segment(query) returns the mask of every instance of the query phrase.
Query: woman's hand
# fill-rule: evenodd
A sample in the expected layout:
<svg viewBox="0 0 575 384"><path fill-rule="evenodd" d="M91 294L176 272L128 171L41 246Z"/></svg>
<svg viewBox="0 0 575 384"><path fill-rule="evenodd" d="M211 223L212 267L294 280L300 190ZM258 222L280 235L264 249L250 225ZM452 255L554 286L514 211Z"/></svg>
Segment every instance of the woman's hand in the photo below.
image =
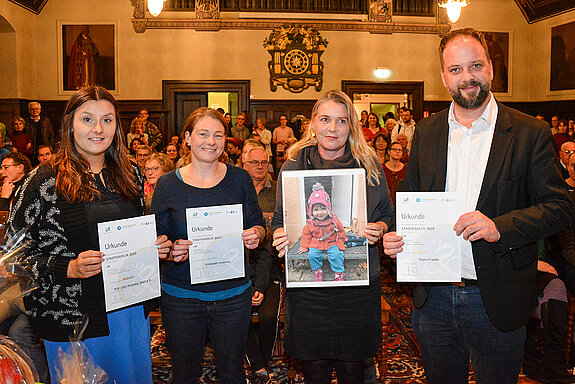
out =
<svg viewBox="0 0 575 384"><path fill-rule="evenodd" d="M102 256L103 258L104 253L99 251L89 250L80 253L76 259L71 260L69 264L68 263L67 276L69 278L88 278L96 275L101 272Z"/></svg>
<svg viewBox="0 0 575 384"><path fill-rule="evenodd" d="M189 255L189 248L192 244L192 240L178 239L173 243L171 255L168 256L165 260L177 262L182 262L188 259Z"/></svg>
<svg viewBox="0 0 575 384"><path fill-rule="evenodd" d="M168 239L166 235L162 235L157 238L155 244L158 250L158 254L160 259L166 259L168 258L173 245L171 241Z"/></svg>
<svg viewBox="0 0 575 384"><path fill-rule="evenodd" d="M378 222L374 223L367 223L364 232L364 236L367 240L370 245L377 243L381 239L383 235L387 230L387 225L383 222Z"/></svg>
<svg viewBox="0 0 575 384"><path fill-rule="evenodd" d="M279 253L278 256L280 257L284 257L285 253L287 252L287 248L290 243L288 239L287 234L283 228L278 228L273 234L273 239L272 246L273 246L277 249Z"/></svg>
<svg viewBox="0 0 575 384"><path fill-rule="evenodd" d="M263 227L259 226L254 226L254 227L244 230L241 235L245 246L249 249L256 249L260 242L265 236L265 231Z"/></svg>
<svg viewBox="0 0 575 384"><path fill-rule="evenodd" d="M259 306L262 302L264 298L264 294L256 290L252 298L252 306Z"/></svg>

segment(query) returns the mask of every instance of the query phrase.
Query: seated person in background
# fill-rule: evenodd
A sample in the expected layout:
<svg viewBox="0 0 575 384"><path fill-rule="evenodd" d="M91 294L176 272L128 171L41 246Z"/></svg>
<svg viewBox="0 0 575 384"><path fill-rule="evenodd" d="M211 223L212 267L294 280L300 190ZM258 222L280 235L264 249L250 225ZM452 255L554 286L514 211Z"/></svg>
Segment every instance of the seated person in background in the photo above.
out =
<svg viewBox="0 0 575 384"><path fill-rule="evenodd" d="M149 138L148 134L144 132L144 124L143 120L136 116L132 121L130 127L130 131L127 135L127 145L129 148L133 139L138 139L141 144L148 145Z"/></svg>
<svg viewBox="0 0 575 384"><path fill-rule="evenodd" d="M24 181L26 175L31 171L31 164L29 158L20 153L11 153L6 155L5 155L2 161L0 169L0 176L4 178L0 195L0 211L5 211L9 210L10 204L13 197Z"/></svg>
<svg viewBox="0 0 575 384"><path fill-rule="evenodd" d="M145 162L144 173L147 180L144 185L144 193L146 213L149 213L154 190L158 179L163 175L174 170L174 164L167 154L155 152L154 151Z"/></svg>
<svg viewBox="0 0 575 384"><path fill-rule="evenodd" d="M30 158L34 153L33 144L31 139L29 135L24 132L25 124L25 120L21 117L15 117L12 121L12 131L9 135L10 140L13 146L18 152L23 154Z"/></svg>
<svg viewBox="0 0 575 384"><path fill-rule="evenodd" d="M276 258L271 255L271 239L268 234L262 243L255 250L250 250L248 254L251 268L252 282L255 292L252 298L253 310L258 313L259 324L251 323L248 335L247 355L252 373L248 378L251 384L260 384L268 383L269 377L267 366L271 359L276 339L280 301L280 283L282 274ZM276 182L272 180L268 172L269 164L269 158L265 149L259 146L249 146L244 167L248 172L253 180L258 198L258 203L264 214L273 212L275 208Z"/></svg>
<svg viewBox="0 0 575 384"><path fill-rule="evenodd" d="M170 143L166 146L165 152L166 154L174 164L175 165L178 161L180 158L180 147L178 144Z"/></svg>
<svg viewBox="0 0 575 384"><path fill-rule="evenodd" d="M559 158L560 160L560 168L563 178L565 179L569 178L570 174L568 170L568 162L572 154L575 154L575 142L571 141L567 141L560 146ZM575 182L575 179L572 181ZM575 185L571 186L575 187Z"/></svg>
<svg viewBox="0 0 575 384"><path fill-rule="evenodd" d="M143 171L144 167L146 161L152 153L153 152L151 148L149 146L145 145L140 145L137 150L136 155L136 162L140 169Z"/></svg>
<svg viewBox="0 0 575 384"><path fill-rule="evenodd" d="M396 197L396 193L398 189L398 184L405 179L405 175L406 169L406 165L400 161L403 156L403 147L399 143L395 142L390 145L388 149L390 160L385 163L383 167L390 193L392 201L395 207Z"/></svg>
<svg viewBox="0 0 575 384"><path fill-rule="evenodd" d="M138 139L133 139L128 148L129 157L132 162L136 163L136 156L138 148L142 145L141 141Z"/></svg>
<svg viewBox="0 0 575 384"><path fill-rule="evenodd" d="M409 154L408 143L409 145L408 137L404 134L398 134L397 137L396 141L402 146L403 150L403 155L401 159L400 160L401 162L407 164L409 160Z"/></svg>
<svg viewBox="0 0 575 384"><path fill-rule="evenodd" d="M241 154L238 158L237 163L236 165L242 168L245 168L245 162L247 159L247 154L251 148L256 147L258 147L265 148L261 142L257 140L253 139L247 139L243 144L243 146L241 150Z"/></svg>
<svg viewBox="0 0 575 384"><path fill-rule="evenodd" d="M2 134L0 134L0 161L6 154L14 152L14 149L11 141L9 137Z"/></svg>
<svg viewBox="0 0 575 384"><path fill-rule="evenodd" d="M53 151L51 147L47 145L42 145L38 147L37 157L40 164L51 160L53 156Z"/></svg>
<svg viewBox="0 0 575 384"><path fill-rule="evenodd" d="M390 142L388 135L382 132L376 135L373 142L373 145L377 155L379 163L383 166L389 159L388 149Z"/></svg>
<svg viewBox="0 0 575 384"><path fill-rule="evenodd" d="M565 285L551 265L543 261L538 261L536 284L539 304L527 326L527 336L525 346L524 374L545 383L553 383L564 384L575 383L575 377L567 369L565 358L566 331L568 320L568 303ZM536 335L542 325L543 331L543 356L532 351L539 351Z"/></svg>
<svg viewBox="0 0 575 384"><path fill-rule="evenodd" d="M241 154L242 144L242 140L235 138L228 138L226 144L226 148L225 152L227 153L229 160L231 164L236 165Z"/></svg>

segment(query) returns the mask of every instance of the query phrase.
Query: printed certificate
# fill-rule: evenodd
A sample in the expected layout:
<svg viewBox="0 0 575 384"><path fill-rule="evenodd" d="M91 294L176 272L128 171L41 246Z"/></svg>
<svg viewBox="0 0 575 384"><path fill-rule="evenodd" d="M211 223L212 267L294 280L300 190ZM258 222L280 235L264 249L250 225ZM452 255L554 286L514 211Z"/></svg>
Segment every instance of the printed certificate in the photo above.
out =
<svg viewBox="0 0 575 384"><path fill-rule="evenodd" d="M244 255L244 245L241 236L243 229L242 204L228 205L186 209L186 216L188 237L193 243L190 248L189 257L191 284L205 283L243 277L245 276Z"/></svg>
<svg viewBox="0 0 575 384"><path fill-rule="evenodd" d="M461 282L461 265L460 240L452 228L462 213L456 194L448 192L398 192L396 196L396 211L397 233L402 236L405 244L401 253L397 255L397 282Z"/></svg>
<svg viewBox="0 0 575 384"><path fill-rule="evenodd" d="M102 270L104 285L106 311L112 311L160 296L160 280L158 251L154 243L157 239L155 217L154 215L148 215L114 221L99 223L98 227L100 251L104 253L102 264Z"/></svg>

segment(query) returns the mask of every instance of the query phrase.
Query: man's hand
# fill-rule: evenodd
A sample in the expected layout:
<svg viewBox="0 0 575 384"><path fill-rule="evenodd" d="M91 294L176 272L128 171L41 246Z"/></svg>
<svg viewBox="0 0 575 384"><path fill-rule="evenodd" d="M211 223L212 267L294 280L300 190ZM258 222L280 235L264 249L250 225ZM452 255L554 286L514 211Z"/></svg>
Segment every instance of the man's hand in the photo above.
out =
<svg viewBox="0 0 575 384"><path fill-rule="evenodd" d="M383 235L383 239L384 253L392 258L396 258L397 254L402 253L403 249L404 242L402 240L402 236L398 236L396 232L389 232Z"/></svg>
<svg viewBox="0 0 575 384"><path fill-rule="evenodd" d="M264 296L261 292L257 291L256 290L252 298L252 306L259 306L262 302L264 298Z"/></svg>
<svg viewBox="0 0 575 384"><path fill-rule="evenodd" d="M489 218L477 210L472 212L466 213L459 217L453 228L457 235L458 236L462 235L464 239L470 241L470 242L482 239L486 240L488 242L497 242L501 236L494 222Z"/></svg>
<svg viewBox="0 0 575 384"><path fill-rule="evenodd" d="M7 180L6 180L2 186L0 197L8 199L11 195L14 189L14 183Z"/></svg>

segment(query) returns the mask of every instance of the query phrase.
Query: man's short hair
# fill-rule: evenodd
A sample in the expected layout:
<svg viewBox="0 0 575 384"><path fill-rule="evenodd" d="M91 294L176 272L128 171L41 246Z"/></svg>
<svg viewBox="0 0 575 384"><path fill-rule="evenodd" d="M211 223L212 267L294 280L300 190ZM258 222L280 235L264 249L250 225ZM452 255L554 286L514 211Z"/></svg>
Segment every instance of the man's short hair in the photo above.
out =
<svg viewBox="0 0 575 384"><path fill-rule="evenodd" d="M51 146L49 145L41 145L38 148L37 153L42 149L47 148L51 151L49 152L53 154L54 152Z"/></svg>
<svg viewBox="0 0 575 384"><path fill-rule="evenodd" d="M483 47L488 61L491 61L486 41L483 34L475 29L470 27L453 30L443 37L440 42L439 49L441 68L443 71L444 65L443 54L446 47L449 42L458 37L470 37L478 41Z"/></svg>
<svg viewBox="0 0 575 384"><path fill-rule="evenodd" d="M27 156L26 156L21 153L17 152L13 152L13 153L6 154L2 159L2 161L6 159L12 159L14 163L14 165L24 165L24 175L26 175L31 171L32 167L31 168L31 163Z"/></svg>
<svg viewBox="0 0 575 384"><path fill-rule="evenodd" d="M139 114L143 112L141 111L146 111L146 112L149 116L149 110L146 108L141 108L138 113Z"/></svg>
<svg viewBox="0 0 575 384"><path fill-rule="evenodd" d="M253 146L247 151L246 156L247 159L251 153L256 150L258 150L263 151L267 156L267 153L264 147L260 146Z"/></svg>
<svg viewBox="0 0 575 384"><path fill-rule="evenodd" d="M409 114L413 116L413 110L411 108L405 107L401 107L400 110L400 112L403 112L406 111L411 113Z"/></svg>
<svg viewBox="0 0 575 384"><path fill-rule="evenodd" d="M137 151L143 150L147 150L150 155L153 151L152 148L147 145L141 145L139 146Z"/></svg>

